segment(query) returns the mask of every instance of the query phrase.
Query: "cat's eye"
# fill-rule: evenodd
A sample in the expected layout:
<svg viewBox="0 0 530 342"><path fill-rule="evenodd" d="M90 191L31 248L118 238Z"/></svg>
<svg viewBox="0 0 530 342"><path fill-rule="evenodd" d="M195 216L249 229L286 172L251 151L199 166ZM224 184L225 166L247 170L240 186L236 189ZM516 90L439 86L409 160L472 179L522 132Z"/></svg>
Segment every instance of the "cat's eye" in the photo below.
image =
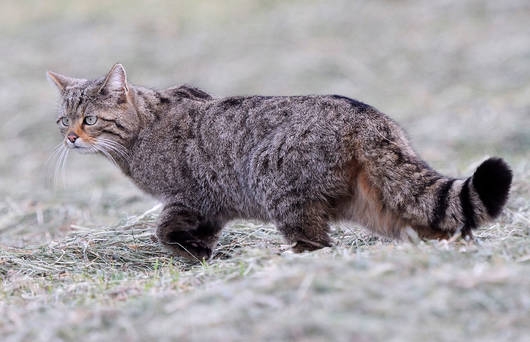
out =
<svg viewBox="0 0 530 342"><path fill-rule="evenodd" d="M60 119L60 123L64 126L66 127L69 126L70 122L69 118L67 117L63 117Z"/></svg>
<svg viewBox="0 0 530 342"><path fill-rule="evenodd" d="M86 116L84 119L84 123L87 125L94 125L97 121L97 117L95 116Z"/></svg>

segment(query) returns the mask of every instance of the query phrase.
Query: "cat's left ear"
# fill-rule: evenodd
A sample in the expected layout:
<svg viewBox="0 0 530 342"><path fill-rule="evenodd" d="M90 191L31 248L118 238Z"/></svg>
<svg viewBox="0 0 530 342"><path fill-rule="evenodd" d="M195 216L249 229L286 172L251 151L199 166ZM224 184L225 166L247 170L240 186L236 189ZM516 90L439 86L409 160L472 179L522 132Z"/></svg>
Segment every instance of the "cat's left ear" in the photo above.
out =
<svg viewBox="0 0 530 342"><path fill-rule="evenodd" d="M79 81L78 79L73 78L62 75L51 71L47 71L47 76L48 80L58 88L58 90L62 92L65 88Z"/></svg>
<svg viewBox="0 0 530 342"><path fill-rule="evenodd" d="M102 85L99 90L99 92L106 91L111 92L115 92L115 91L127 93L129 89L127 83L127 78L126 73L124 68L121 64L117 63L111 69L105 78Z"/></svg>

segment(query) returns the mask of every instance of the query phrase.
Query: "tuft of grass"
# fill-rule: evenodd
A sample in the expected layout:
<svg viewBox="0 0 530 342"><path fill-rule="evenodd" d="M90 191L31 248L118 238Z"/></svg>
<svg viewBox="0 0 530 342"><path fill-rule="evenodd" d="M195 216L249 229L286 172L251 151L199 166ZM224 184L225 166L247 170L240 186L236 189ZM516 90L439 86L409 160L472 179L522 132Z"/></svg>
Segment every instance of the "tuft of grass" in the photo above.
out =
<svg viewBox="0 0 530 342"><path fill-rule="evenodd" d="M208 263L189 263L169 257L152 241L151 235L156 212L128 219L128 223L110 227L103 232L86 229L75 230L60 241L31 249L3 251L0 259L4 278L1 291L2 304L0 310L7 318L0 327L7 337L24 338L39 336L41 324L46 324L50 338L75 339L81 336L90 340L119 337L134 340L163 338L174 339L207 339L221 336L227 340L276 339L342 340L354 337L362 340L399 338L422 339L436 334L440 339L499 339L522 340L528 332L527 311L530 307L530 278L523 276L528 270L530 258L527 206L523 211L509 209L499 222L478 232L478 245L464 242L433 241L417 243L390 243L365 235L346 234L352 228L337 227L333 234L339 244L335 247L298 255L285 251L275 231L269 226L236 224L228 229L221 239L218 251L229 250L231 254L219 256ZM270 244L268 249L261 248L260 243ZM22 305L25 310L14 310Z"/></svg>
<svg viewBox="0 0 530 342"><path fill-rule="evenodd" d="M233 222L223 233L213 259L208 262L198 263L171 257L157 243L152 236L160 205L136 216L129 216L117 224L96 229L75 225L60 239L24 248L3 246L0 250L0 313L5 319L0 324L1 333L13 340L29 340L41 335L42 324L48 328L45 340L61 339L72 340L82 337L89 340L124 338L131 340L161 339L210 339L221 337L228 340L269 339L338 340L403 339L422 340L434 335L443 340L480 339L522 341L530 331L527 312L530 308L530 278L525 276L530 268L530 204L528 183L530 168L524 163L515 167L515 181L509 205L497 222L476 231L476 241L418 241L414 243L396 243L375 237L355 227L336 225L332 232L337 246L310 253L292 254L272 225L240 221Z"/></svg>

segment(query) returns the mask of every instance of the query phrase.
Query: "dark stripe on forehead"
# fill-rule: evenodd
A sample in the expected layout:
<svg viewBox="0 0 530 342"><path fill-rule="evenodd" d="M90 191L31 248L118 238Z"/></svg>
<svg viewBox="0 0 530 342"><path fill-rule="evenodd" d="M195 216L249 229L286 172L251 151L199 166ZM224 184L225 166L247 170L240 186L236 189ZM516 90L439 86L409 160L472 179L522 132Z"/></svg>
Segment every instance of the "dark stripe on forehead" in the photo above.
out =
<svg viewBox="0 0 530 342"><path fill-rule="evenodd" d="M76 106L74 110L74 112L78 113L77 112L79 108L85 99L85 95L86 89L87 88L82 89L80 94L79 94Z"/></svg>
<svg viewBox="0 0 530 342"><path fill-rule="evenodd" d="M66 110L69 112L71 112L73 100L73 98L69 97L65 99L66 105Z"/></svg>
<svg viewBox="0 0 530 342"><path fill-rule="evenodd" d="M69 95L65 96L65 100L66 110L67 114L73 115L78 114L79 109L82 104L86 103L86 99L85 94L86 89L71 89L68 94Z"/></svg>
<svg viewBox="0 0 530 342"><path fill-rule="evenodd" d="M72 111L74 113L78 113L78 110L80 106L83 101L83 99L80 95L80 97L78 97L77 102L75 106Z"/></svg>

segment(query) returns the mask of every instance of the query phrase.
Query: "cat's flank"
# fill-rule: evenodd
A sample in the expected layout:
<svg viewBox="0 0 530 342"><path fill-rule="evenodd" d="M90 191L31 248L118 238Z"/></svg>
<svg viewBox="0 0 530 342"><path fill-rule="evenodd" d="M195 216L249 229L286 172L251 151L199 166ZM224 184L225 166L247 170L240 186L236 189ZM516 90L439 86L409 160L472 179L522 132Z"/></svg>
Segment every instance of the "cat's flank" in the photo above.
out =
<svg viewBox="0 0 530 342"><path fill-rule="evenodd" d="M160 242L177 254L189 258L209 259L222 229L229 220L240 218L256 219L273 222L296 252L330 246L329 223L343 220L358 222L377 234L398 238L406 236L413 228L421 238L447 238L458 232L468 236L473 229L498 217L507 199L512 178L511 170L502 159L491 158L483 162L469 179L458 179L444 176L428 166L413 150L403 131L394 121L371 106L343 96L246 96L215 98L200 90L185 85L157 91L127 83L126 73L122 65L116 63L105 77L94 80L76 79L48 71L48 77L59 88L61 99L57 120L66 148L89 153L101 153L113 162L143 190L164 203L156 232Z"/></svg>

